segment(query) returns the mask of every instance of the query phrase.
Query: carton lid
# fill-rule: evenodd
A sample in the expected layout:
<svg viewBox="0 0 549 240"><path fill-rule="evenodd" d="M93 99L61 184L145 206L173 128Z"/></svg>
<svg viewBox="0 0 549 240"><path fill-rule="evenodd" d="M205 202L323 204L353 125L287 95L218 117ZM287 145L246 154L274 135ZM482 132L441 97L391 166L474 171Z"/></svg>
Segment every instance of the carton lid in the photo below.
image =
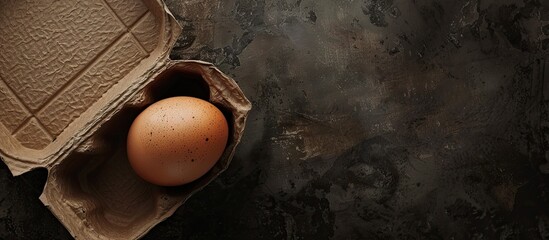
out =
<svg viewBox="0 0 549 240"><path fill-rule="evenodd" d="M0 155L15 176L37 167L47 167L67 154L85 139L86 134L101 117L115 107L125 92L134 90L145 81L144 75L165 63L181 29L161 0L136 1L132 0L87 0L27 1L10 0L0 2L0 77Z"/></svg>

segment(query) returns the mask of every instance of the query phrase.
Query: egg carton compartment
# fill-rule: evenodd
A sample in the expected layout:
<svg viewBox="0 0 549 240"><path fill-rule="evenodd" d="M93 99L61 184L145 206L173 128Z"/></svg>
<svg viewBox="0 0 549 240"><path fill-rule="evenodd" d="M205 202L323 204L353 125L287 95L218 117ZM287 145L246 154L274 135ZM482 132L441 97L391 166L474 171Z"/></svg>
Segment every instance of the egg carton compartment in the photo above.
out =
<svg viewBox="0 0 549 240"><path fill-rule="evenodd" d="M86 141L77 148L65 159L51 168L48 181L41 198L53 211L65 224L75 238L92 239L130 239L139 238L156 224L169 216L194 193L206 185L227 168L243 130L245 118L249 107L242 109L243 99L235 98L226 89L235 86L234 82L209 64L195 61L180 61L171 64L159 74L106 122ZM190 96L207 100L223 110L228 122L230 131L228 143L222 157L208 173L194 182L175 187L161 187L146 182L136 175L129 163L126 153L126 136L135 117L149 105L159 100L174 96Z"/></svg>

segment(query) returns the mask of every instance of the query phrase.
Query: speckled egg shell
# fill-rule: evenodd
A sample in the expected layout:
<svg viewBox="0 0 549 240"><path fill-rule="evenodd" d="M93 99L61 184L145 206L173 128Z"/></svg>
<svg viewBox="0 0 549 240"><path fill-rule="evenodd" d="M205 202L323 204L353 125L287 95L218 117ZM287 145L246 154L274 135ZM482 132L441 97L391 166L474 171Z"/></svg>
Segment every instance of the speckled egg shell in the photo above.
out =
<svg viewBox="0 0 549 240"><path fill-rule="evenodd" d="M138 175L147 181L157 185L166 186L175 186L191 182L199 178L209 171L221 156L226 146L228 138L228 124L222 112L209 102L193 97L171 97L154 103L139 114L130 127L127 140L127 148L128 158L132 167Z"/></svg>

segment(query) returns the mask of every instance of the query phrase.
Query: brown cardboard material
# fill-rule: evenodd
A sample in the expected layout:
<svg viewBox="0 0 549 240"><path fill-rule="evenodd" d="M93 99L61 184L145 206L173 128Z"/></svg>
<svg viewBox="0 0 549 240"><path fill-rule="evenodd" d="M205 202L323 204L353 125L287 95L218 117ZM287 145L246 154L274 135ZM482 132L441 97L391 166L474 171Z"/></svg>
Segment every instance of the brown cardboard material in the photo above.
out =
<svg viewBox="0 0 549 240"><path fill-rule="evenodd" d="M62 0L58 1L10 1L1 3L0 24L0 155L15 176L37 168L47 168L49 177L40 199L77 239L134 239L142 236L155 225L168 217L195 192L201 189L227 168L244 129L246 118L251 105L234 81L208 63L197 61L173 61L168 58L169 52L182 30L164 4L158 0L137 1L129 0L107 0L85 1ZM160 99L178 95L189 95L209 100L223 110L231 124L231 137L223 156L210 172L200 179L184 186L169 188L148 184L135 175L129 166L125 151L125 136L134 117L147 106Z"/></svg>

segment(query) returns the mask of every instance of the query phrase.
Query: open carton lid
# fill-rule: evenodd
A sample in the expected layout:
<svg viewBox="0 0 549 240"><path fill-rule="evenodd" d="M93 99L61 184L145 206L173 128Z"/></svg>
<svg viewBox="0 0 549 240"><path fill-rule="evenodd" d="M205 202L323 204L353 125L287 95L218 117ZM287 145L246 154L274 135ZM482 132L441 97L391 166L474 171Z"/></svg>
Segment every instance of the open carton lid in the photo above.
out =
<svg viewBox="0 0 549 240"><path fill-rule="evenodd" d="M161 0L134 1L130 0L114 0L78 1L70 0L48 1L8 1L0 2L0 78L0 155L14 175L19 175L37 167L48 167L64 157L77 147L101 118L130 96L132 91L145 84L148 74L167 63L169 52L182 30Z"/></svg>

